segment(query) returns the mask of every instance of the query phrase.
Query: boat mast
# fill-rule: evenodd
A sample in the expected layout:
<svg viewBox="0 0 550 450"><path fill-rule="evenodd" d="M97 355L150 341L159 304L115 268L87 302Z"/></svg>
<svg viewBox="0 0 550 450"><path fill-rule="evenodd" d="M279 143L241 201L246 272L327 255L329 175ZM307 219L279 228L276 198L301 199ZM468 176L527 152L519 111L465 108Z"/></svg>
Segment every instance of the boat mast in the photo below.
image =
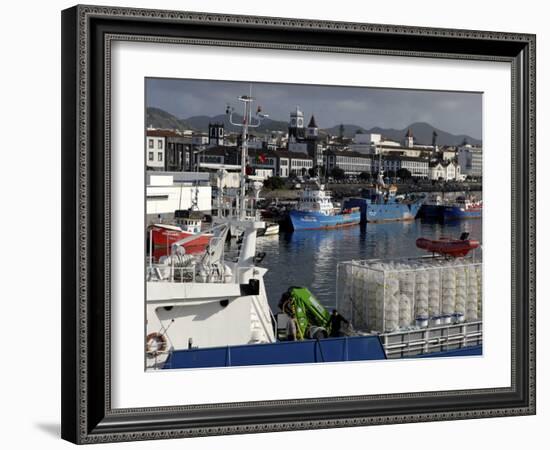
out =
<svg viewBox="0 0 550 450"><path fill-rule="evenodd" d="M378 181L378 185L383 188L385 185L383 177L382 160L382 154L380 150L379 152L379 168Z"/></svg>
<svg viewBox="0 0 550 450"><path fill-rule="evenodd" d="M234 108L228 105L226 108L226 112L229 116L229 122L234 126L242 128L241 165L240 190L238 200L239 220L245 220L246 216L246 167L248 159L248 128L255 128L260 126L262 119L267 118L268 114L262 114L259 106L256 112L255 119L253 121L252 112L252 104L256 99L251 95L252 87L251 85L249 95L242 95L238 97L239 101L243 102L244 110L242 123L238 123L233 120Z"/></svg>

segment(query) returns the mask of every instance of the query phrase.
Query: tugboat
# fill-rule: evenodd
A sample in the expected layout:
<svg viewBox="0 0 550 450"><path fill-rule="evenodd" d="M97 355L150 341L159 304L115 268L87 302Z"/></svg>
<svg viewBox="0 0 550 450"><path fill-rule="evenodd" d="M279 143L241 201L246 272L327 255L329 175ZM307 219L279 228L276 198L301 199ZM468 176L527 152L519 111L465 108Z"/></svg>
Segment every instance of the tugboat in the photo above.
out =
<svg viewBox="0 0 550 450"><path fill-rule="evenodd" d="M452 220L472 218L478 218L482 217L483 201L473 201L472 199L462 196L456 198L455 202L449 205L444 206L442 211L444 220Z"/></svg>
<svg viewBox="0 0 550 450"><path fill-rule="evenodd" d="M324 185L320 184L316 184L313 188L307 187L302 191L299 202L296 208L290 211L289 215L294 231L303 230L330 229L355 225L360 223L361 215L358 207L347 207L338 212L333 205L330 192L325 190Z"/></svg>

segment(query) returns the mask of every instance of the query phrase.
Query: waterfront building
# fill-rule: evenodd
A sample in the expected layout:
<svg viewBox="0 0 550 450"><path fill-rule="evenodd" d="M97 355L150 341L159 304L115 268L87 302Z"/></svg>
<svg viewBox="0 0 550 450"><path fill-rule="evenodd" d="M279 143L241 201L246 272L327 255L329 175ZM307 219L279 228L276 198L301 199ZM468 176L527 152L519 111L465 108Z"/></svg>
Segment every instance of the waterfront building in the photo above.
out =
<svg viewBox="0 0 550 450"><path fill-rule="evenodd" d="M282 177L286 177L294 175L298 176L305 175L314 167L313 158L308 155L303 153L281 150L277 151L278 159L278 175Z"/></svg>
<svg viewBox="0 0 550 450"><path fill-rule="evenodd" d="M417 178L423 178L427 179L429 176L429 159L422 157L414 157L399 155L384 155L381 160L382 162L382 169L386 175L389 172L397 173L398 170L402 169L406 169L410 172L412 177ZM380 158L373 158L372 162L373 164L373 173L379 173Z"/></svg>
<svg viewBox="0 0 550 450"><path fill-rule="evenodd" d="M224 146L224 140L225 136L224 131L224 123L222 122L220 123L217 122L213 123L209 123L208 142L208 146Z"/></svg>
<svg viewBox="0 0 550 450"><path fill-rule="evenodd" d="M300 175L307 174L308 170L314 167L313 158L306 153L302 152L293 152L283 148L275 150L271 150L259 148L249 148L247 165L256 171L256 173L265 178L276 175L285 178L294 175ZM226 165L240 165L241 161L241 156L239 148L230 146L216 146L197 153L197 158L202 163Z"/></svg>
<svg viewBox="0 0 550 450"><path fill-rule="evenodd" d="M194 162L193 167L196 167L197 162L201 163L218 164L229 164L231 165L240 164L240 158L239 154L240 152L238 148L233 146L215 146L202 149L196 149L194 153L193 162Z"/></svg>
<svg viewBox="0 0 550 450"><path fill-rule="evenodd" d="M421 157L425 152L425 150L421 148L417 147L410 148L399 146L394 146L382 145L378 147L376 154L382 153L382 155L395 156L395 157L400 156L408 157L417 158Z"/></svg>
<svg viewBox="0 0 550 450"><path fill-rule="evenodd" d="M375 133L355 133L354 141L350 146L350 150L369 155L387 154L396 155L401 155L411 157L420 157L427 149L431 150L432 146L423 146L415 144L413 135L411 129L409 129L402 143L386 139L381 134Z"/></svg>
<svg viewBox="0 0 550 450"><path fill-rule="evenodd" d="M171 132L166 135L165 166L165 171L175 171L177 172L185 170L189 167L190 155L192 144L192 140L191 136L187 136L177 133Z"/></svg>
<svg viewBox="0 0 550 450"><path fill-rule="evenodd" d="M200 211L207 212L211 212L211 199L212 195L210 181L210 176L208 173L186 172L169 172L147 171L146 188L146 201L147 223L158 223L159 215L164 219L169 220L172 218L175 210L185 210L190 208L196 202L197 206Z"/></svg>
<svg viewBox="0 0 550 450"><path fill-rule="evenodd" d="M462 180L461 169L459 164L452 160L434 160L429 162L429 176L430 180L443 180L447 181L454 180Z"/></svg>
<svg viewBox="0 0 550 450"><path fill-rule="evenodd" d="M356 176L363 172L370 173L372 172L372 157L359 152L351 151L330 149L326 151L324 158L325 162L325 167L326 173L330 173L335 167L342 169L346 175Z"/></svg>
<svg viewBox="0 0 550 450"><path fill-rule="evenodd" d="M145 162L147 170L165 170L165 160L166 134L173 133L166 130L151 129L150 128L146 130L146 145Z"/></svg>
<svg viewBox="0 0 550 450"><path fill-rule="evenodd" d="M457 148L457 159L461 169L461 174L472 177L482 177L482 148L479 146L473 146L464 141L462 145Z"/></svg>
<svg viewBox="0 0 550 450"><path fill-rule="evenodd" d="M445 161L448 160L455 160L457 157L457 148L453 146L446 146L444 147L440 147L437 152L441 159Z"/></svg>

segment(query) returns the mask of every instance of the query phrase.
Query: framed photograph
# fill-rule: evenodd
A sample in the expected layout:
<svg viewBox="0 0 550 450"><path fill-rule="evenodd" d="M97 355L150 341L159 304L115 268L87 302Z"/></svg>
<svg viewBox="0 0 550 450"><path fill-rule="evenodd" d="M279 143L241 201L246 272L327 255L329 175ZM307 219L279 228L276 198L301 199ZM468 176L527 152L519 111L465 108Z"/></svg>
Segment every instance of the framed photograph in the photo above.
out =
<svg viewBox="0 0 550 450"><path fill-rule="evenodd" d="M535 414L535 35L91 6L76 6L62 12L62 437L77 444Z"/></svg>

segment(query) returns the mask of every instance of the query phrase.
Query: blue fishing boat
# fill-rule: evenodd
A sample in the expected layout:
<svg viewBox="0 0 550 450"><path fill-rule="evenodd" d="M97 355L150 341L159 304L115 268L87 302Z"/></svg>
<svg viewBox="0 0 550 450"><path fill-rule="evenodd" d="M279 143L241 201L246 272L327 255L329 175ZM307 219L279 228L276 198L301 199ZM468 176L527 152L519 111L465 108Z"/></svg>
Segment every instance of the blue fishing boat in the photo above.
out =
<svg viewBox="0 0 550 450"><path fill-rule="evenodd" d="M404 196L400 196L396 195L397 189L395 186L385 187L379 186L362 190L360 198L350 198L344 202L344 208L360 208L361 222L380 222L401 221L414 220L416 217L422 205L423 199L410 199Z"/></svg>
<svg viewBox="0 0 550 450"><path fill-rule="evenodd" d="M474 218L481 218L482 214L483 205L481 201L474 201L468 198L462 196L457 198L455 202L444 206L442 212L444 220L456 220Z"/></svg>
<svg viewBox="0 0 550 450"><path fill-rule="evenodd" d="M445 204L440 195L431 195L427 200L423 202L418 215L422 218L427 219L438 219L438 220L443 218L443 211Z"/></svg>
<svg viewBox="0 0 550 450"><path fill-rule="evenodd" d="M325 190L323 185L317 185L313 187L306 187L302 192L297 207L289 212L289 216L292 226L295 231L304 230L329 229L344 227L359 224L361 219L361 214L358 208L350 207L346 207L340 211L336 210L332 202L330 192Z"/></svg>
<svg viewBox="0 0 550 450"><path fill-rule="evenodd" d="M378 179L373 187L361 190L361 198L350 198L344 204L344 208L359 208L361 212L361 223L372 222L385 222L414 220L418 214L424 200L423 198L413 199L403 195L397 195L397 187L394 185L386 186L384 179L381 160L380 159Z"/></svg>

